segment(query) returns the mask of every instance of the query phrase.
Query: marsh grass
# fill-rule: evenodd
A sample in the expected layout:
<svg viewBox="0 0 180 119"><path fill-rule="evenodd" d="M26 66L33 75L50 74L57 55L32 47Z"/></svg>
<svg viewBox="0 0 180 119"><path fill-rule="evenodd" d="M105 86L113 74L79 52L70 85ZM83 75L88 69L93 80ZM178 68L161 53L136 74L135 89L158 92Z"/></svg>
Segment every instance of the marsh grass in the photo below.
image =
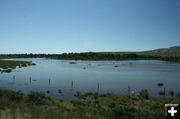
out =
<svg viewBox="0 0 180 119"><path fill-rule="evenodd" d="M158 87L163 87L164 85L164 84L160 82L158 83L157 84Z"/></svg>
<svg viewBox="0 0 180 119"><path fill-rule="evenodd" d="M5 70L1 70L1 72L9 73L12 72L12 69L3 69Z"/></svg>
<svg viewBox="0 0 180 119"><path fill-rule="evenodd" d="M0 71L3 72L8 73L12 72L13 69L16 69L16 67L22 68L20 67L26 67L32 65L37 65L29 61L16 61L12 60L14 61L10 60L0 60L0 66L1 70Z"/></svg>
<svg viewBox="0 0 180 119"><path fill-rule="evenodd" d="M83 93L79 92L75 94L77 98L70 101L59 99L54 99L50 97L47 97L44 93L40 92L32 92L32 91L28 94L24 94L19 91L15 91L3 90L0 89L0 112L1 116L11 119L20 119L18 118L25 119L89 119L129 119L164 119L164 104L169 103L180 103L180 99L175 99L172 97L157 98L153 97L149 97L148 91L145 89L136 94L132 96L126 95L128 96L122 96L114 95L109 93L101 94L90 92Z"/></svg>

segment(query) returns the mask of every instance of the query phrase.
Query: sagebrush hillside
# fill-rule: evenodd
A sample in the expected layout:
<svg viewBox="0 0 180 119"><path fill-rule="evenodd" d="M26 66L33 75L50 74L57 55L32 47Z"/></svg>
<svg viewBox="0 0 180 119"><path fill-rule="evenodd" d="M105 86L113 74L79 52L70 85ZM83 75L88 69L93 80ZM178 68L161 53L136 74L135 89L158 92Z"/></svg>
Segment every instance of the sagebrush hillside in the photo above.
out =
<svg viewBox="0 0 180 119"><path fill-rule="evenodd" d="M108 54L129 54L132 53L130 54L134 53L140 55L151 55L155 56L153 55L160 56L173 56L180 57L180 46L172 46L174 47L167 48L163 48L146 51L134 52L99 52L97 53Z"/></svg>
<svg viewBox="0 0 180 119"><path fill-rule="evenodd" d="M180 46L173 46L175 47L166 48L162 48L149 51L139 52L141 54L155 55L166 56L173 56L180 57Z"/></svg>

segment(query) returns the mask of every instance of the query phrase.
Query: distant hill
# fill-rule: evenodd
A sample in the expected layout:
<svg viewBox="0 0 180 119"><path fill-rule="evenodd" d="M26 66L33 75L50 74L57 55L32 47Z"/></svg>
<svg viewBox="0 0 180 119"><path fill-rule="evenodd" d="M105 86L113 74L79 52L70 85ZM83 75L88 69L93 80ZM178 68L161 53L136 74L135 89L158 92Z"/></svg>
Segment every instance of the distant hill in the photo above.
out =
<svg viewBox="0 0 180 119"><path fill-rule="evenodd" d="M152 50L147 51L135 52L99 52L97 53L110 54L125 54L134 53L140 55L145 55L160 56L173 56L180 57L180 46L172 46L174 47L167 48L163 48Z"/></svg>
<svg viewBox="0 0 180 119"><path fill-rule="evenodd" d="M149 51L137 52L136 53L138 54L149 55L153 55L168 56L175 56L180 57L180 46L173 46L175 47L166 48L162 48Z"/></svg>

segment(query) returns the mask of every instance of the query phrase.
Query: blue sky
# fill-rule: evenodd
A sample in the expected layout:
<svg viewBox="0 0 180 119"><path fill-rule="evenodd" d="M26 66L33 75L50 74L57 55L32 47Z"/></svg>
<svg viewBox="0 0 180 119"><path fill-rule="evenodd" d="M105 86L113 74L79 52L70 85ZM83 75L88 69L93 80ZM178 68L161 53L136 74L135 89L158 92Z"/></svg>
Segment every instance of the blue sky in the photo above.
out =
<svg viewBox="0 0 180 119"><path fill-rule="evenodd" d="M0 53L52 53L75 52L100 51L139 51L180 45L180 0L0 0Z"/></svg>

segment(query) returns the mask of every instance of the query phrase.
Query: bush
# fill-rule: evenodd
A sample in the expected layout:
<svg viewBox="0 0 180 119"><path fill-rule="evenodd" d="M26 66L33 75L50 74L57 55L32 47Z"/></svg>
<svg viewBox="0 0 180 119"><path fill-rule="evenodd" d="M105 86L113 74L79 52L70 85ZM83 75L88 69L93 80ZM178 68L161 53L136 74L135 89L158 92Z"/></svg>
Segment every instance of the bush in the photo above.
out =
<svg viewBox="0 0 180 119"><path fill-rule="evenodd" d="M75 92L77 93L73 95L76 97L81 97L81 92L79 91L77 92Z"/></svg>
<svg viewBox="0 0 180 119"><path fill-rule="evenodd" d="M174 91L172 89L169 93L170 96L174 97Z"/></svg>
<svg viewBox="0 0 180 119"><path fill-rule="evenodd" d="M38 105L42 105L46 104L47 97L46 97L44 93L40 92L35 92L31 91L27 96L26 99L27 101Z"/></svg>
<svg viewBox="0 0 180 119"><path fill-rule="evenodd" d="M180 98L180 92L177 92L176 96L179 100Z"/></svg>
<svg viewBox="0 0 180 119"><path fill-rule="evenodd" d="M0 97L3 97L5 93L4 92L5 90L0 89Z"/></svg>
<svg viewBox="0 0 180 119"><path fill-rule="evenodd" d="M10 101L11 100L17 102L19 102L23 100L24 98L24 96L22 92L21 91L13 92L15 91L10 91L8 95L7 95Z"/></svg>
<svg viewBox="0 0 180 119"><path fill-rule="evenodd" d="M112 111L112 116L116 118L117 119L124 115L125 111L122 106L117 106L113 108Z"/></svg>
<svg viewBox="0 0 180 119"><path fill-rule="evenodd" d="M59 89L58 92L62 97L63 95L63 93L61 89Z"/></svg>
<svg viewBox="0 0 180 119"><path fill-rule="evenodd" d="M0 97L4 97L4 98L9 100L12 101L19 102L23 100L24 96L22 92L20 91L16 91L2 90L0 88Z"/></svg>
<svg viewBox="0 0 180 119"><path fill-rule="evenodd" d="M87 106L89 102L81 99L72 99L71 102L74 106Z"/></svg>
<svg viewBox="0 0 180 119"><path fill-rule="evenodd" d="M139 94L142 99L149 99L149 94L147 89L144 89L140 91Z"/></svg>
<svg viewBox="0 0 180 119"><path fill-rule="evenodd" d="M140 96L139 94L135 94L137 95L133 95L131 98L131 99L136 101L139 100Z"/></svg>

